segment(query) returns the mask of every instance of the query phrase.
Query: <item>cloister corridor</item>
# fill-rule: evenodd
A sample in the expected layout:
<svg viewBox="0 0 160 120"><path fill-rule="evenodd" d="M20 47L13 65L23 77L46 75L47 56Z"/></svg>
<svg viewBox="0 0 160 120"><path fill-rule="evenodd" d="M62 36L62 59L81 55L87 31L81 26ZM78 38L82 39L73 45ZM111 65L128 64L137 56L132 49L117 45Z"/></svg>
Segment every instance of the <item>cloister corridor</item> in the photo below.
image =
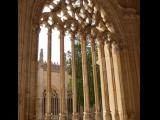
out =
<svg viewBox="0 0 160 120"><path fill-rule="evenodd" d="M140 19L139 0L18 0L18 120L140 120Z"/></svg>

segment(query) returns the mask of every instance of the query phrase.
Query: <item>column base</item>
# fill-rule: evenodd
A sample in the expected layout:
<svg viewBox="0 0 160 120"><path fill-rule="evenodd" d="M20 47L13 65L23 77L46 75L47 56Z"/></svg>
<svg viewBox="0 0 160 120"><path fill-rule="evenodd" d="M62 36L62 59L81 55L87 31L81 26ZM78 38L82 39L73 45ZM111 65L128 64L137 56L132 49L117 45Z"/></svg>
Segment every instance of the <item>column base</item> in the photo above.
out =
<svg viewBox="0 0 160 120"><path fill-rule="evenodd" d="M119 111L115 112L114 116L115 118L115 120L120 120L119 113L117 112Z"/></svg>
<svg viewBox="0 0 160 120"><path fill-rule="evenodd" d="M124 120L128 120L128 116L126 112L124 111L120 112L119 111L119 115L120 119Z"/></svg>
<svg viewBox="0 0 160 120"><path fill-rule="evenodd" d="M59 116L59 120L66 120L66 114L61 114L60 112Z"/></svg>
<svg viewBox="0 0 160 120"><path fill-rule="evenodd" d="M131 120L136 120L136 118L134 114L131 114L130 118L128 119Z"/></svg>
<svg viewBox="0 0 160 120"><path fill-rule="evenodd" d="M51 113L45 113L45 115L44 120L52 120L53 118L53 114Z"/></svg>
<svg viewBox="0 0 160 120"><path fill-rule="evenodd" d="M78 120L79 116L78 118L78 113L73 113L72 116L72 120Z"/></svg>
<svg viewBox="0 0 160 120"><path fill-rule="evenodd" d="M100 112L95 112L95 120L101 120L101 116Z"/></svg>
<svg viewBox="0 0 160 120"><path fill-rule="evenodd" d="M90 113L84 112L83 113L83 120L91 120L91 118Z"/></svg>
<svg viewBox="0 0 160 120"><path fill-rule="evenodd" d="M103 115L103 120L112 120L112 117L110 112L104 112Z"/></svg>

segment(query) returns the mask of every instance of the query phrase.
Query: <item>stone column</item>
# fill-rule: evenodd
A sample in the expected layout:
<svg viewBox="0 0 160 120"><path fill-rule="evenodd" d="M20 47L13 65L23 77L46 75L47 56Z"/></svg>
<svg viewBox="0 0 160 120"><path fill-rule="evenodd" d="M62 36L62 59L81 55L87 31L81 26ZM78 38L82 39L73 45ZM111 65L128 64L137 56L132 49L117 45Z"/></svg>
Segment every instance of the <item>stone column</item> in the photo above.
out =
<svg viewBox="0 0 160 120"><path fill-rule="evenodd" d="M55 115L55 99L52 94L52 102L51 102L52 104L51 109L52 107L51 111L52 109L52 114Z"/></svg>
<svg viewBox="0 0 160 120"><path fill-rule="evenodd" d="M65 68L64 61L64 33L63 29L60 29L60 111L59 120L66 120L66 103L65 99L66 101L65 96L65 70L64 66Z"/></svg>
<svg viewBox="0 0 160 120"><path fill-rule="evenodd" d="M43 110L43 105L42 105L44 97L43 94L44 89L43 86L43 80L44 82L43 75L43 71L44 73L43 66L43 61L44 63L43 58L43 49L41 49L39 62L38 62L37 66L38 64L38 69L37 73L38 75L37 74L36 87L36 120L39 120L44 118L43 115L44 115ZM40 28L39 28L36 35L38 41L39 36Z"/></svg>
<svg viewBox="0 0 160 120"><path fill-rule="evenodd" d="M43 88L44 83L43 85L44 77L43 76L44 72L42 64L43 66L43 62L41 63L39 63L38 68L38 76L37 85L37 89L36 104L36 120L40 120L43 119L43 113L44 115L43 110L43 104L42 106L44 95L43 97L44 86Z"/></svg>
<svg viewBox="0 0 160 120"><path fill-rule="evenodd" d="M115 41L113 41L112 44L113 57L114 67L115 69L114 70L116 77L115 82L116 80L117 95L119 96L119 100L117 97L118 101L117 102L119 101L119 114L120 120L128 120L128 117L126 112L126 108L124 94L123 79L122 65L121 67L122 64L121 62L122 62L120 58L121 57L120 53L121 55L120 50L121 52L121 47L119 43Z"/></svg>
<svg viewBox="0 0 160 120"><path fill-rule="evenodd" d="M56 115L58 115L58 95L56 98Z"/></svg>
<svg viewBox="0 0 160 120"><path fill-rule="evenodd" d="M92 59L93 73L94 88L95 100L95 120L100 120L100 106L99 99L98 84L97 78L96 65L96 57L95 46L95 42L93 38L91 36L91 45Z"/></svg>
<svg viewBox="0 0 160 120"><path fill-rule="evenodd" d="M87 64L86 47L86 40L84 35L81 31L80 33L81 48L82 54L82 68L83 82L83 86L84 100L84 111L83 120L90 120L90 104L89 95L88 80Z"/></svg>
<svg viewBox="0 0 160 120"><path fill-rule="evenodd" d="M101 34L98 39L99 39L99 43L100 51L101 59L102 73L103 79L101 79L101 84L102 100L103 116L103 120L112 120L110 109L109 102L109 98L108 83L107 78L106 63L104 49L104 39L103 41Z"/></svg>
<svg viewBox="0 0 160 120"><path fill-rule="evenodd" d="M73 113L72 120L78 120L77 105L77 91L76 88L77 90L76 83L76 73L75 58L75 50L74 46L75 42L74 43L75 37L75 35L72 31L71 33L71 47L72 61L72 92L73 106Z"/></svg>
<svg viewBox="0 0 160 120"><path fill-rule="evenodd" d="M106 43L107 49L108 55L109 53L109 58L111 70L112 85L114 86L112 86L113 90L114 101L115 115L114 113L115 120L119 120L120 118L119 117L118 108L117 97L117 93L115 81L115 76L113 63L112 50L111 41L107 41Z"/></svg>
<svg viewBox="0 0 160 120"><path fill-rule="evenodd" d="M52 119L51 106L51 96L52 98L51 91L51 40L52 36L51 38L52 34L52 28L50 27L48 27L48 51L47 66L47 83L46 94L46 98L45 109L46 107L45 112L45 120L51 120Z"/></svg>

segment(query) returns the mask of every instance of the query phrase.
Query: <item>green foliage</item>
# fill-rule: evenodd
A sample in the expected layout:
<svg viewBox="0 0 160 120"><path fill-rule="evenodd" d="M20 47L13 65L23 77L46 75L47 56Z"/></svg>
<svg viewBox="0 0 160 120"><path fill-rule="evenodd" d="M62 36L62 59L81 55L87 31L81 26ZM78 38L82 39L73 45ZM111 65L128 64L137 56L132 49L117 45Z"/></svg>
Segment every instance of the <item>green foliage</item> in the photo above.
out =
<svg viewBox="0 0 160 120"><path fill-rule="evenodd" d="M83 106L84 102L83 89L83 84L82 69L82 60L81 47L80 40L76 35L75 44L75 54L76 68L76 81L77 85L76 83L77 87L77 100L79 104Z"/></svg>
<svg viewBox="0 0 160 120"><path fill-rule="evenodd" d="M77 100L79 104L83 106L84 105L83 90L83 84L82 67L82 62L81 45L80 40L78 36L76 36L75 41L75 52L76 68L76 77L77 93ZM89 43L88 40L86 44L87 56L87 64L88 80L89 89L90 101L90 105L92 108L95 102L94 91L93 75L92 62L91 48ZM66 63L68 67L68 74L71 76L72 74L72 69L71 58L71 54L70 52L66 52L68 53L66 54L68 58L70 58ZM97 65L97 76L99 87L99 93L102 93L100 91L100 81L99 72L99 68ZM68 86L68 90L70 91L72 90L71 88L72 84L71 80L72 81L71 77L69 79ZM100 100L101 100L101 96L100 96ZM102 94L98 94L100 95L101 95Z"/></svg>
<svg viewBox="0 0 160 120"><path fill-rule="evenodd" d="M68 90L69 91L71 92L72 90L72 80L71 75L69 75L69 79L67 84Z"/></svg>

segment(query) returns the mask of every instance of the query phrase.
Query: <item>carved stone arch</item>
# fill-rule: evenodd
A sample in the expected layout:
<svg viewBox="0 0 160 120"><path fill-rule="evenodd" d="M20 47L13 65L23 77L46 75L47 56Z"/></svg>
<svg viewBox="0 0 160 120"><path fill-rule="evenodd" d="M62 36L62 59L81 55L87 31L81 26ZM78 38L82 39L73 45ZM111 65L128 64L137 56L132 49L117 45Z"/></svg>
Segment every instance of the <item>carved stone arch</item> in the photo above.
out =
<svg viewBox="0 0 160 120"><path fill-rule="evenodd" d="M123 29L123 24L121 22L121 15L124 13L122 13L119 5L116 0L113 0L112 2L109 0L105 1L107 0L97 0L99 1L94 0L97 5L100 6L100 10L103 11L106 17L106 19L111 26L112 26L114 30L113 34L116 34L116 36L120 36L118 37L122 39L119 39L124 41L120 41L124 43L126 38L125 33Z"/></svg>
<svg viewBox="0 0 160 120"><path fill-rule="evenodd" d="M123 26L123 24L121 22L121 16L118 14L122 14L120 15L124 14L121 12L122 10L120 7L120 6L116 0L112 1L112 2L109 0L106 1L102 0L93 0L94 2L105 15L107 21L112 28L113 26L114 31L113 33L118 35L121 39L121 41L122 39L124 44L126 37L124 33ZM50 0L39 0L41 1L36 0L33 7L32 15L31 19L32 21L32 26L36 26L38 24L40 17L40 15L42 11L44 6L47 2L52 1Z"/></svg>
<svg viewBox="0 0 160 120"><path fill-rule="evenodd" d="M58 88L54 86L56 85L51 85L53 86L53 90L51 90L56 92L58 96L60 95L60 91L57 89Z"/></svg>
<svg viewBox="0 0 160 120"><path fill-rule="evenodd" d="M58 94L56 90L54 90L56 89L52 90L52 96L54 97L58 97Z"/></svg>

